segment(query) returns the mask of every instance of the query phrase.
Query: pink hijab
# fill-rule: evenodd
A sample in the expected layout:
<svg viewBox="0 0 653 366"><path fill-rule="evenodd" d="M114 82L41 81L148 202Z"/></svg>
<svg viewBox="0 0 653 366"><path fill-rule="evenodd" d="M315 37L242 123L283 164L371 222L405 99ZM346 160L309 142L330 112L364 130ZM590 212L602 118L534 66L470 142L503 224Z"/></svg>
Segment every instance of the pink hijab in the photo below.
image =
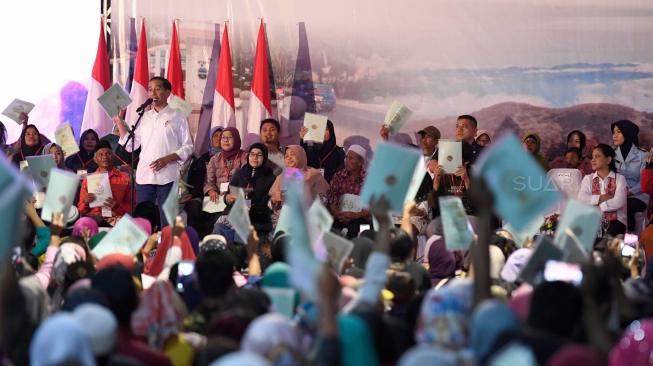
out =
<svg viewBox="0 0 653 366"><path fill-rule="evenodd" d="M313 168L307 166L307 156L305 151L300 145L290 145L285 149L293 151L298 161L297 169L301 170L304 174L304 186L310 194L311 202L320 194L327 192L329 188L329 185L319 171ZM272 195L276 192L281 192L283 185L283 174L280 174L276 179L270 190L270 195Z"/></svg>
<svg viewBox="0 0 653 366"><path fill-rule="evenodd" d="M79 236L79 237L83 236L84 229L88 229L90 233L89 237L95 236L98 232L98 227L97 222L93 219L89 217L82 217L76 221L73 227L72 235L75 236Z"/></svg>

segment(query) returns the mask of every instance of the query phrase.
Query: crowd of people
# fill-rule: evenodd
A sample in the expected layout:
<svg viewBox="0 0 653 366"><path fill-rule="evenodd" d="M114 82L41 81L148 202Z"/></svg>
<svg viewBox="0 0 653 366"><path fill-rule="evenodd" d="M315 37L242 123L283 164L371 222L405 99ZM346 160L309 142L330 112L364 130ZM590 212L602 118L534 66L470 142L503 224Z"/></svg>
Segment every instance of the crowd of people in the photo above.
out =
<svg viewBox="0 0 653 366"><path fill-rule="evenodd" d="M52 154L57 168L78 174L82 179L72 213L54 213L50 221L42 221L37 200L26 201L21 224L25 228L17 243L9 243L0 271L0 365L352 365L653 365L653 268L647 259L653 252L653 229L646 216L653 191L653 162L638 142L639 126L625 119L611 124L612 139L590 147L582 130L568 132L565 153L549 162L541 153L542 141L536 133L525 133L522 146L545 171L576 168L583 177L575 198L602 211L603 228L586 263L582 263L582 281L540 280L527 282L519 273L529 262L544 232L525 238L505 227L493 208L493 196L482 180L471 173L476 161L495 141L471 114L457 117L455 139L461 142L462 166L448 174L438 162L438 142L443 136L434 125L417 131L426 174L414 199L393 220L386 197L375 197L366 208L358 202L373 152L354 144L345 149L337 145L336 126L329 120L322 143L303 140L308 130L302 128L299 145L280 145L281 124L275 119L264 119L260 126L260 142L243 147L238 128L211 128L207 153L195 157L187 119L167 104L172 87L167 79L156 77L149 81L149 93L154 102L130 137L131 126L115 116L115 134L100 137L92 130L82 131L78 153L64 159L63 149L50 141L23 115L23 129L18 142L7 145L5 128L0 123L0 144L8 162L20 170L29 156ZM343 264L324 262L313 282L318 297L313 298L296 286L289 258L292 236L276 229L287 197L287 168L299 170L307 203L320 200L333 217L332 232L353 242L353 249ZM439 197L459 196L477 237L469 250L451 250L444 237ZM97 258L92 251L127 213L148 236L135 254L115 253ZM227 218L239 197L238 189L243 191L252 225L248 237L241 237ZM85 176L97 172L108 173L112 196L98 206ZM162 208L174 185L179 186L178 199L181 215L169 223ZM640 235L632 255L623 257L624 233ZM380 140L393 141L388 125L381 127ZM286 312L282 311L278 293L290 294ZM130 161L131 137L139 159Z"/></svg>

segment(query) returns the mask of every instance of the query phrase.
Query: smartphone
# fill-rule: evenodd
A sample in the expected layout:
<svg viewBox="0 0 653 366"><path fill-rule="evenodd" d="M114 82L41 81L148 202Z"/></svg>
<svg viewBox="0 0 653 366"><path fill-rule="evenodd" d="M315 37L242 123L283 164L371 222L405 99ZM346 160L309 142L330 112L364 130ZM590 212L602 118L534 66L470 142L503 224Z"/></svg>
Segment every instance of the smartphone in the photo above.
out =
<svg viewBox="0 0 653 366"><path fill-rule="evenodd" d="M179 277L184 276L189 276L194 272L195 264L193 261L183 260L185 261L180 261L178 265L178 275Z"/></svg>
<svg viewBox="0 0 653 366"><path fill-rule="evenodd" d="M177 289L183 292L184 288L184 281L187 277L193 275L195 268L195 263L192 261L185 260L178 263L177 282Z"/></svg>
<svg viewBox="0 0 653 366"><path fill-rule="evenodd" d="M632 257L636 251L636 249L631 246L626 244L622 244L621 251L621 255L624 257Z"/></svg>
<svg viewBox="0 0 653 366"><path fill-rule="evenodd" d="M547 281L561 281L573 284L577 286L581 284L583 277L582 270L580 264L550 260L546 262L544 272L544 279Z"/></svg>

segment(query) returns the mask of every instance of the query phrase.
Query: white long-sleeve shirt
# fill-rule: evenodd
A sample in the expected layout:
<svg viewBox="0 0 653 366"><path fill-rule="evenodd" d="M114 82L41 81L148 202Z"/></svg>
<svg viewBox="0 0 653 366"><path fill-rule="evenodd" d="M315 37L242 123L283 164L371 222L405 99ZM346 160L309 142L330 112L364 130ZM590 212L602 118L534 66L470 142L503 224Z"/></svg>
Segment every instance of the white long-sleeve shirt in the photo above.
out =
<svg viewBox="0 0 653 366"><path fill-rule="evenodd" d="M136 173L136 183L162 185L169 183L177 179L177 173L181 165L192 154L193 148L188 122L179 111L167 106L158 112L153 108L145 113L135 133L135 148L142 147ZM154 171L149 165L156 160L172 153L176 153L181 159L175 163L169 164L158 172ZM118 142L124 145L129 134L125 134ZM126 147L126 151L131 151L131 141Z"/></svg>
<svg viewBox="0 0 653 366"><path fill-rule="evenodd" d="M585 176L582 180L578 196L579 200L591 205L599 207L602 212L606 212L617 211L617 220L627 225L627 184L624 176L620 174L612 172L604 179L600 178L596 172ZM599 177L600 187L600 194L606 194L606 190L608 185L608 178L612 177L615 179L616 187L614 197L599 204L600 195L596 194L592 194L592 183L595 177Z"/></svg>

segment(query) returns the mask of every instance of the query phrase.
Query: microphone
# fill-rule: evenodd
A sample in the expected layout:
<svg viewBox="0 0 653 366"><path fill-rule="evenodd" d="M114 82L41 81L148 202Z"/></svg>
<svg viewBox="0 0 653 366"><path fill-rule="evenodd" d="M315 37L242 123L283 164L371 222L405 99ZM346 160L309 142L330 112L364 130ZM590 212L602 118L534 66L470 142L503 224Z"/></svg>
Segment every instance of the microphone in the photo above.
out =
<svg viewBox="0 0 653 366"><path fill-rule="evenodd" d="M136 112L139 113L143 111L146 108L153 103L153 99L152 98L148 98L141 106L137 108Z"/></svg>

